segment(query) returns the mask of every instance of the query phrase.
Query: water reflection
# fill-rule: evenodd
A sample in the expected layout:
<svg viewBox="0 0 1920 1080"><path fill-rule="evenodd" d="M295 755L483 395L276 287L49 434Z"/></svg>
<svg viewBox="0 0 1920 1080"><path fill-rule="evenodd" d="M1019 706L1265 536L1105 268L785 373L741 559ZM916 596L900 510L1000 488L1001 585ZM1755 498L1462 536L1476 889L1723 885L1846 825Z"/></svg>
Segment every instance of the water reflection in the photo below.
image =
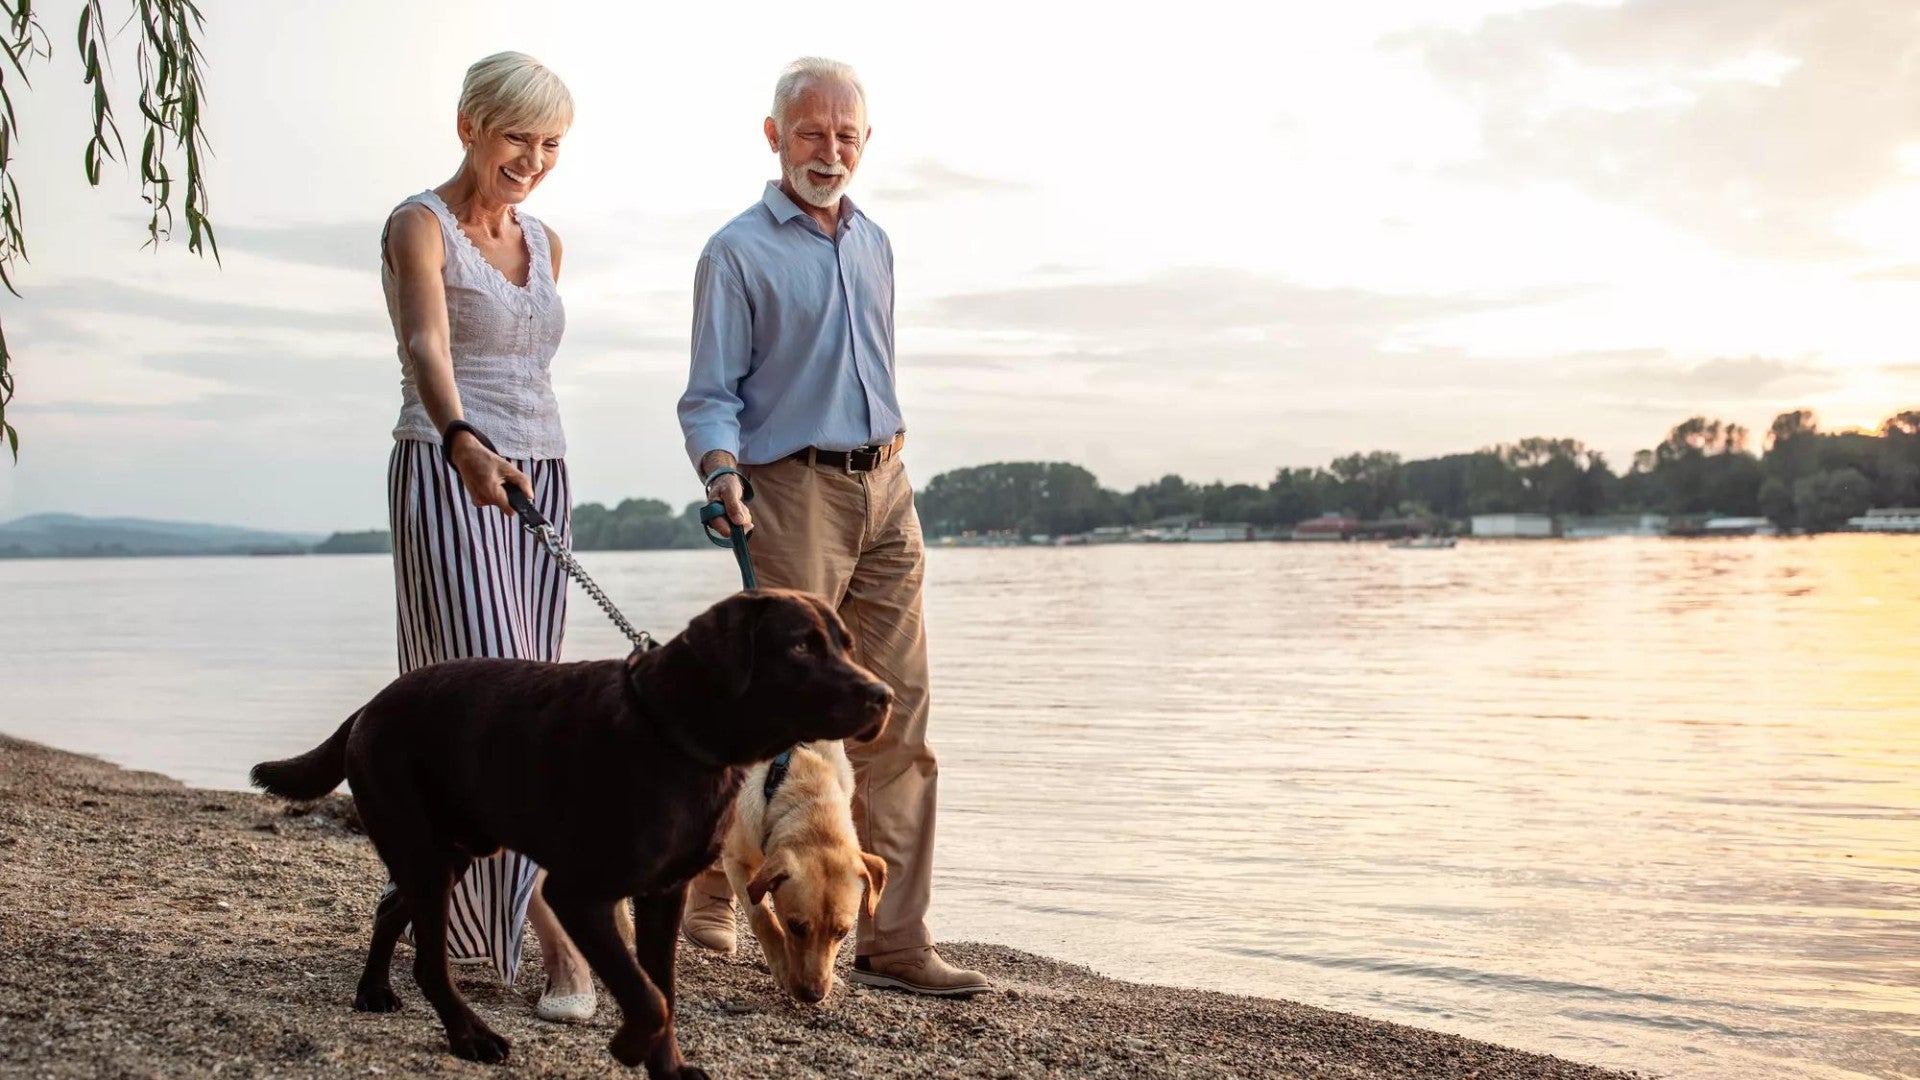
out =
<svg viewBox="0 0 1920 1080"><path fill-rule="evenodd" d="M934 552L929 565L937 743L944 763L938 925L944 935L1005 941L1125 976L1282 996L1655 1073L1702 1077L1912 1075L1920 1070L1920 717L1911 670L1920 642L1920 544L1903 537L1832 537L1819 540L1474 544L1432 553L1361 546L1261 545ZM0 593L8 597L0 729L211 784L238 786L249 762L307 745L393 672L389 566L379 558L338 559L0 563ZM731 562L715 553L592 553L591 570L638 623L668 632L733 586ZM568 655L618 655L622 640L589 604L575 603Z"/></svg>

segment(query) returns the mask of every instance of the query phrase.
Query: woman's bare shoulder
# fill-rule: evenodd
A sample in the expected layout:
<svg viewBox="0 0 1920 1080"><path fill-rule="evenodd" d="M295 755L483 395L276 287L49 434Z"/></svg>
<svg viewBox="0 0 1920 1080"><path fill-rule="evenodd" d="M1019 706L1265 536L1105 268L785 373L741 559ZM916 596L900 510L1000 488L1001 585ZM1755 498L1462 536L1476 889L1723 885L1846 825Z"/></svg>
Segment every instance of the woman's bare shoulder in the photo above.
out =
<svg viewBox="0 0 1920 1080"><path fill-rule="evenodd" d="M386 253L395 267L425 264L438 268L444 257L444 249L438 219L431 209L417 202L408 202L399 206L390 214L386 228Z"/></svg>

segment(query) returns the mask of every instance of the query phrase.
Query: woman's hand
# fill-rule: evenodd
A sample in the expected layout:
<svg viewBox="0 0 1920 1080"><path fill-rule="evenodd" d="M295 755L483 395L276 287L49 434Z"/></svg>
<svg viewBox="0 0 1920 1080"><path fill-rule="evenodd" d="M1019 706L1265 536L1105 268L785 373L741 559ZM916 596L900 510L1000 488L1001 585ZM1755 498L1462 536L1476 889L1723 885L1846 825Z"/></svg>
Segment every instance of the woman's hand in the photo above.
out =
<svg viewBox="0 0 1920 1080"><path fill-rule="evenodd" d="M461 478L470 499L476 507L493 506L510 515L514 512L506 498L506 486L517 486L531 497L533 490L532 482L510 462L489 450L468 432L455 433L450 459Z"/></svg>

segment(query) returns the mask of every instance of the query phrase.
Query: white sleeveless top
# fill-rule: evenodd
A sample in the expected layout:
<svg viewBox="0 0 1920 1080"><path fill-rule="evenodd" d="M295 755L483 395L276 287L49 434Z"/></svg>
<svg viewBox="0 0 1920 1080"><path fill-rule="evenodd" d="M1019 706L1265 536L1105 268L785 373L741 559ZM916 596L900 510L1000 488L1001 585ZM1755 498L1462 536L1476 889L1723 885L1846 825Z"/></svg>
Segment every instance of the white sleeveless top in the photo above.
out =
<svg viewBox="0 0 1920 1080"><path fill-rule="evenodd" d="M450 350L455 381L465 419L489 437L504 458L555 459L565 457L565 440L549 370L565 329L565 310L556 290L547 235L539 220L515 210L529 257L528 285L515 286L475 248L440 197L430 189L400 203L428 207L440 222L445 252L444 278L450 329ZM382 282L389 314L395 330L402 369L402 407L394 437L439 443L440 436L419 399L415 376L400 331L397 279L386 258L383 234Z"/></svg>

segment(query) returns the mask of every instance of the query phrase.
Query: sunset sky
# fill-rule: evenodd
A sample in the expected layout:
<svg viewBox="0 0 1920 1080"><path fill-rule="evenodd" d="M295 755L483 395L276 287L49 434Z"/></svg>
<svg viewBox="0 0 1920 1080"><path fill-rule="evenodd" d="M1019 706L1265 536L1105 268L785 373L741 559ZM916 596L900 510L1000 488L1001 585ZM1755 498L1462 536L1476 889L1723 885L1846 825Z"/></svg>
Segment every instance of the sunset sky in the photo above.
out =
<svg viewBox="0 0 1920 1080"><path fill-rule="evenodd" d="M459 163L453 107L465 66L500 48L532 52L569 82L581 110L556 170L527 206L565 238L569 333L554 367L579 499L696 498L672 408L684 381L693 264L707 235L754 200L776 169L759 131L779 67L799 54L829 54L863 71L875 133L851 194L892 236L897 255L900 376L915 477L994 460L1072 459L1122 489L1165 473L1265 483L1275 470L1373 448L1421 457L1535 435L1579 437L1624 466L1675 422L1701 412L1763 429L1777 411L1806 405L1828 426L1869 425L1920 400L1920 9L1907 0L1265 5L840 4L808 18L806 6L380 1L310 5L206 0L211 188L225 265L139 249L144 215L131 177L86 191L79 162L88 120L71 41L78 2L42 6L56 55L21 100L19 167L33 261L0 311L17 363L21 463L0 468L0 520L53 509L316 530L385 527L384 476L399 375L376 272L379 222L402 197L445 180ZM121 123L138 147L131 101Z"/></svg>

